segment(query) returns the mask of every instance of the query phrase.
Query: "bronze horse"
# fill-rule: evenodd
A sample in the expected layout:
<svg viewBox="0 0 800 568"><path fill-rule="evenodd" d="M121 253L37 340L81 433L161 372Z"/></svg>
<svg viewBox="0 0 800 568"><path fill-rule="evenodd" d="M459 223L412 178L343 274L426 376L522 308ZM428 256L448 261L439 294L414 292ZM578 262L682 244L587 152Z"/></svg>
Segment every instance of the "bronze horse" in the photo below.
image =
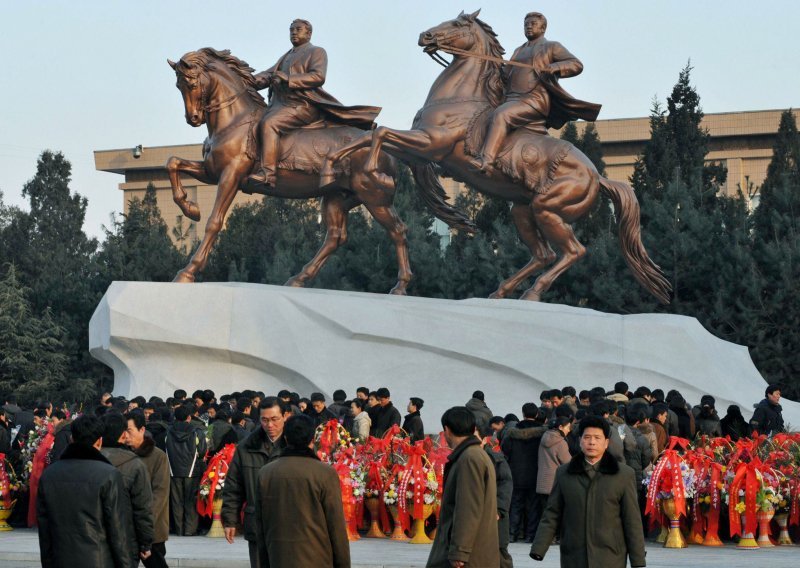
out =
<svg viewBox="0 0 800 568"><path fill-rule="evenodd" d="M410 131L379 127L328 156L321 175L323 185L332 181L336 163L352 153L369 145L370 153L364 169L379 180L378 157L384 151L412 164L425 164L414 168L415 174L427 174L430 162L436 162L446 175L463 182L480 192L510 201L512 217L521 238L534 256L524 267L502 282L490 298L503 298L510 294L526 279L535 273L544 270L520 298L538 301L561 274L586 254L586 250L576 237L570 225L591 211L600 192L613 202L618 223L623 255L636 280L662 303L669 303L671 286L661 270L649 257L641 241L639 204L629 184L603 178L589 159L572 145L552 137L520 129L508 136L499 156L500 167L489 177L480 174L469 162L480 150L482 139L492 110L502 102L503 88L500 70L504 51L491 27L477 18L479 12L464 14L421 33L418 44L431 56L438 50L453 53L453 59L432 85L424 106L417 114ZM429 179L420 186L425 193L437 186ZM557 258L551 244L562 254Z"/></svg>
<svg viewBox="0 0 800 568"><path fill-rule="evenodd" d="M322 198L322 212L327 231L324 243L313 258L285 284L300 287L315 277L327 259L347 238L347 213L361 204L388 233L396 248L399 278L390 293L404 295L412 275L409 262L405 226L394 207L396 160L386 153L379 152L371 162L374 168L370 177L364 169L367 152L352 154L348 164L341 162L324 188L320 188L319 173L324 156L363 134L363 130L348 126L327 124L325 128L303 129L288 134L283 140L281 161L275 187L244 186L258 155L255 128L266 107L263 97L256 91L252 68L228 52L204 48L186 54L176 63L168 60L177 77L177 86L183 97L186 121L193 127L207 124L208 136L203 147L203 161L192 161L172 156L165 165L171 182L174 201L188 218L198 222L201 214L196 203L189 201L179 174L184 173L205 183L218 185L215 201L202 241L189 262L175 277L174 282L192 282L203 269L237 191L297 199ZM427 197L426 202L436 215L454 228L472 229L470 221L443 200Z"/></svg>

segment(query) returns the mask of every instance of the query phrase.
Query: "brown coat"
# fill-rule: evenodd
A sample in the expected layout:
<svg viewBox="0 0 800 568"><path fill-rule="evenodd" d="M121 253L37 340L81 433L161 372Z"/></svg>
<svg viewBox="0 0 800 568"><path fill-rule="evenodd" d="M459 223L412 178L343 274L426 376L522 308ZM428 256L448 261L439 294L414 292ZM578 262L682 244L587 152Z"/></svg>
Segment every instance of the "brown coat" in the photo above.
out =
<svg viewBox="0 0 800 568"><path fill-rule="evenodd" d="M568 463L558 468L555 483L531 548L531 553L544 557L555 536L560 534L561 568L626 568L628 556L632 567L644 567L646 563L642 524L633 469L616 461L607 451L601 459L598 470L592 479L586 472L586 462L583 453L579 453Z"/></svg>
<svg viewBox="0 0 800 568"><path fill-rule="evenodd" d="M256 513L260 529L259 542L266 550L266 568L328 567L335 568L350 568L350 552L343 511L342 496L338 475L333 468L319 461L310 449L296 450L286 448L280 457L263 467L259 473L259 502Z"/></svg>
<svg viewBox="0 0 800 568"><path fill-rule="evenodd" d="M558 467L570 461L572 457L565 436L557 429L549 429L543 436L538 451L538 467L537 474L536 493L547 495L551 493L555 478L555 474Z"/></svg>
<svg viewBox="0 0 800 568"><path fill-rule="evenodd" d="M497 512L496 475L493 463L476 438L470 437L453 450L445 467L443 492L438 529L426 566L430 568L451 568L451 561L463 561L471 568L494 568L500 565Z"/></svg>
<svg viewBox="0 0 800 568"><path fill-rule="evenodd" d="M133 452L139 456L148 471L153 495L154 543L162 543L167 541L169 532L169 505L170 479L169 468L166 454L156 446L154 441L150 436L145 436L143 444Z"/></svg>

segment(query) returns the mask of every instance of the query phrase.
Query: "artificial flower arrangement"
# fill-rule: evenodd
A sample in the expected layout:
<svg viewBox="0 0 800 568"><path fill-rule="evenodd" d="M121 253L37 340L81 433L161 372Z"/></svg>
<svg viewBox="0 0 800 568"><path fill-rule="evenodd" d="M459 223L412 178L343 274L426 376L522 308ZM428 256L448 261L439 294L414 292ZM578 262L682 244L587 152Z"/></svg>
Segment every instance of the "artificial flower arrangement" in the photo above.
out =
<svg viewBox="0 0 800 568"><path fill-rule="evenodd" d="M219 498L224 487L228 472L230 463L232 461L236 448L236 444L227 444L224 448L215 455L210 461L201 479L198 495L197 509L200 514L204 516L211 516L213 509L213 504L214 500Z"/></svg>
<svg viewBox="0 0 800 568"><path fill-rule="evenodd" d="M5 509L10 509L14 503L16 495L22 488L22 483L18 478L13 467L12 467L5 454L0 453L0 506Z"/></svg>

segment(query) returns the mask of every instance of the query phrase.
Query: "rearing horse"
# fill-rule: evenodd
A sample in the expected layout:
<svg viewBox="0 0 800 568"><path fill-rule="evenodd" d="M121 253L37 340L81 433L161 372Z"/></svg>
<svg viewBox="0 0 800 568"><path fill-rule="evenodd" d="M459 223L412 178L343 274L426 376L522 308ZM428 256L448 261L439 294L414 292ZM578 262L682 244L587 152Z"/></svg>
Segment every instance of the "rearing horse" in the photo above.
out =
<svg viewBox="0 0 800 568"><path fill-rule="evenodd" d="M372 161L372 175L367 175L363 168L367 152L353 154L348 164L341 164L333 173L333 180L320 189L319 174L324 156L363 134L363 130L349 126L327 124L325 128L301 129L284 136L276 186L243 187L258 155L255 128L266 108L263 97L256 91L252 68L226 51L204 48L187 54L176 63L168 60L177 77L177 86L183 97L186 121L194 128L207 123L208 137L203 146L203 161L193 161L171 156L166 165L171 183L174 201L188 218L198 222L201 214L196 203L189 201L179 175L184 173L205 183L218 185L217 194L202 241L189 262L175 277L174 282L193 282L197 273L202 271L238 189L278 197L302 199L321 197L323 217L327 230L324 243L311 261L287 281L286 285L300 287L316 276L329 256L347 240L346 224L348 212L361 204L386 231L396 246L399 278L390 293L403 295L412 276L409 262L405 226L394 207L396 160L382 151ZM422 196L435 215L455 228L472 229L470 220L441 199Z"/></svg>
<svg viewBox="0 0 800 568"><path fill-rule="evenodd" d="M383 150L411 164L417 177L427 177L430 162L437 162L446 175L463 182L480 192L510 201L512 218L522 240L534 255L526 265L501 283L490 297L503 298L510 294L526 279L535 273L544 270L520 298L538 301L561 274L586 254L585 248L577 239L570 225L592 210L599 193L612 200L617 216L623 255L636 280L662 303L669 303L671 286L659 267L650 259L641 241L639 204L629 184L603 178L589 159L572 145L552 137L520 129L509 135L499 155L499 168L489 177L479 174L469 161L477 155L492 110L503 101L503 87L500 71L503 49L491 27L477 18L479 12L464 14L421 33L418 44L431 56L438 50L453 53L453 60L434 82L423 107L418 113L410 130L396 130L381 126L328 156L321 175L323 184L333 181L335 163L359 149L370 145L370 154L365 167L368 173L377 172L377 158ZM422 183L422 191L442 191L433 183ZM557 257L550 245L562 253Z"/></svg>

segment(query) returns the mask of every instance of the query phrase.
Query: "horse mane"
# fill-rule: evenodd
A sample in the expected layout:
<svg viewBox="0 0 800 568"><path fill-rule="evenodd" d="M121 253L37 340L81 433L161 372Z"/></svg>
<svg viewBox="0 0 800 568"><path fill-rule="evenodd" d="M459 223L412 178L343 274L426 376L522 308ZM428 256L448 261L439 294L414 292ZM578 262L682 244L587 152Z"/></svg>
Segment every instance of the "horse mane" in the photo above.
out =
<svg viewBox="0 0 800 568"><path fill-rule="evenodd" d="M210 70L210 65L212 61L220 61L240 77L244 82L248 94L255 102L261 106L266 106L265 100L256 88L256 82L253 74L255 71L248 63L231 54L230 50L217 50L206 46L181 58L188 63L196 63L202 66L204 70Z"/></svg>
<svg viewBox="0 0 800 568"><path fill-rule="evenodd" d="M480 76L484 86L485 94L493 107L499 106L504 101L504 86L501 74L501 63L487 62L485 72ZM474 21L484 33L479 35L485 40L488 51L488 55L502 59L505 51L497 38L497 34L490 25L476 17Z"/></svg>

